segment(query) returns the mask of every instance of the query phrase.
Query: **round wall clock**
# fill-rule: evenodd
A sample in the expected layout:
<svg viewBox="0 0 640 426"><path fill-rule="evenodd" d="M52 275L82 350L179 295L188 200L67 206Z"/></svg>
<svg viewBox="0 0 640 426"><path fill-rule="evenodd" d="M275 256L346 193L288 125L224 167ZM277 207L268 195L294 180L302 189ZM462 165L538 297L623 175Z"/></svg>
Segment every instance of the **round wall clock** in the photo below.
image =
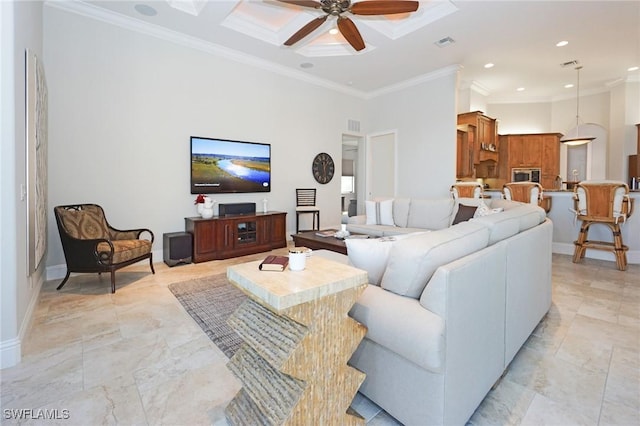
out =
<svg viewBox="0 0 640 426"><path fill-rule="evenodd" d="M334 162L332 158L329 154L325 153L320 153L315 156L312 165L312 172L315 179L318 183L325 184L331 181L334 175L335 171L335 166Z"/></svg>

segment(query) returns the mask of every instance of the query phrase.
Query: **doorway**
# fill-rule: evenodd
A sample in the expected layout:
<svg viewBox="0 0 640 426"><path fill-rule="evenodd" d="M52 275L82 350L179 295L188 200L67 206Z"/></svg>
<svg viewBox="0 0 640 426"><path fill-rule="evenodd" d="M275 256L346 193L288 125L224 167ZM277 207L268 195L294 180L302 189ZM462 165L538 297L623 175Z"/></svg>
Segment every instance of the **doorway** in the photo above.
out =
<svg viewBox="0 0 640 426"><path fill-rule="evenodd" d="M364 138L359 136L343 134L342 139L342 163L341 186L341 197L340 206L342 223L347 223L348 217L358 215L357 205L359 200L359 194L364 194L364 179L363 175L364 153Z"/></svg>
<svg viewBox="0 0 640 426"><path fill-rule="evenodd" d="M388 198L396 196L396 143L397 135L395 131L391 131L367 136L366 188L367 199L371 199L384 197Z"/></svg>

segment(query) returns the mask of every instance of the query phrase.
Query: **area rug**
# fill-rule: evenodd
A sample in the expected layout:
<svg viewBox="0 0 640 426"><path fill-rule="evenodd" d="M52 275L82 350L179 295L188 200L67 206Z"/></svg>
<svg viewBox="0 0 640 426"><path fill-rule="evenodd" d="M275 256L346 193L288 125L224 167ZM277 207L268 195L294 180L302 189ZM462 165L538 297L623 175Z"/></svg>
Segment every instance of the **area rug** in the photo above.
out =
<svg viewBox="0 0 640 426"><path fill-rule="evenodd" d="M168 288L191 316L217 347L221 349L228 358L232 357L242 344L242 339L227 324L227 318L248 298L244 293L228 282L225 274L219 274L191 280L170 284Z"/></svg>

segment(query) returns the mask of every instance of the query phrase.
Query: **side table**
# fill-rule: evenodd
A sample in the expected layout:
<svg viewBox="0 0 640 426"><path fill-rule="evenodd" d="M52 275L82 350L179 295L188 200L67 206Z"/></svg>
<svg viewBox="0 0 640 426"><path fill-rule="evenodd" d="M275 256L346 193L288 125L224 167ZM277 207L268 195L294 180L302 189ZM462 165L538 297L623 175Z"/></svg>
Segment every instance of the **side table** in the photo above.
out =
<svg viewBox="0 0 640 426"><path fill-rule="evenodd" d="M227 421L235 425L269 424L278 425L318 424L363 425L365 421L355 413L347 411L354 396L365 378L365 374L346 364L366 333L366 327L349 317L348 312L367 285L367 272L353 267L316 256L307 259L305 270L294 272L287 270L280 272L258 270L259 261L232 266L227 269L227 276L232 283L248 294L249 298L229 319L229 324L246 342L229 362L228 367L242 382L243 387L225 409Z"/></svg>

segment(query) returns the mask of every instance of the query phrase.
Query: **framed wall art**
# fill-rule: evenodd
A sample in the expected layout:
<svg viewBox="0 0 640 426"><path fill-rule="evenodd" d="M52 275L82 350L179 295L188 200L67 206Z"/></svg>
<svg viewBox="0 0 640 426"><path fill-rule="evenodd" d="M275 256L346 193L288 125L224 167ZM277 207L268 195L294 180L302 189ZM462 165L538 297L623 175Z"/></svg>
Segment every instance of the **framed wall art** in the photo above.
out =
<svg viewBox="0 0 640 426"><path fill-rule="evenodd" d="M26 188L27 210L28 274L30 275L37 270L46 252L47 240L47 181L48 177L47 164L48 126L48 94L43 65L34 53L27 49L25 53L26 117L26 161L27 181Z"/></svg>

